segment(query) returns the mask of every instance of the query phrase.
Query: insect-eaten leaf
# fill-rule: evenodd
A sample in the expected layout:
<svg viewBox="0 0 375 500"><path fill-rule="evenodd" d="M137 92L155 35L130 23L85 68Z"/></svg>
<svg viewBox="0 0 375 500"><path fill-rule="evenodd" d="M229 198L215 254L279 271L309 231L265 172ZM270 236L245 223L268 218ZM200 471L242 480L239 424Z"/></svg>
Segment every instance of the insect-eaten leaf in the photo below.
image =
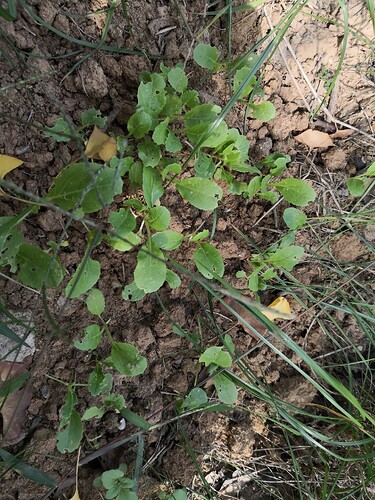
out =
<svg viewBox="0 0 375 500"><path fill-rule="evenodd" d="M2 416L3 424L3 439L2 446L18 443L24 436L23 432L26 416L26 411L31 401L32 395L32 390L29 384L22 388L21 387L30 375L23 363L19 363L4 361L0 361L0 412Z"/></svg>
<svg viewBox="0 0 375 500"><path fill-rule="evenodd" d="M23 164L23 161L18 159L17 158L6 155L0 155L0 180L3 179L6 174ZM2 196L6 195L6 194L0 187L0 196Z"/></svg>
<svg viewBox="0 0 375 500"><path fill-rule="evenodd" d="M85 152L88 158L92 158L98 160L102 160L106 162L112 159L116 155L117 151L117 147L116 140L112 137L106 134L101 131L95 126L93 131L88 141Z"/></svg>
<svg viewBox="0 0 375 500"><path fill-rule="evenodd" d="M309 129L294 137L295 140L307 146L312 149L315 148L326 148L334 145L333 141L328 133L315 130Z"/></svg>

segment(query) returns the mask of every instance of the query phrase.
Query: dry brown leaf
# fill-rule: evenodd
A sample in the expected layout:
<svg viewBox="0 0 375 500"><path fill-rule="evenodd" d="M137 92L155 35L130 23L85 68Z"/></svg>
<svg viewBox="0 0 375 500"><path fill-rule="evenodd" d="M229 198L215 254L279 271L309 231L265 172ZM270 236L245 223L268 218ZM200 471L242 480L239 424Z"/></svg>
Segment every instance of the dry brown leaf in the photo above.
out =
<svg viewBox="0 0 375 500"><path fill-rule="evenodd" d="M309 129L294 137L295 140L311 148L324 148L329 147L334 145L330 136L328 133L315 130Z"/></svg>
<svg viewBox="0 0 375 500"><path fill-rule="evenodd" d="M338 130L332 134L330 134L331 139L342 139L348 137L354 133L354 130L350 129L345 129L341 130Z"/></svg>
<svg viewBox="0 0 375 500"><path fill-rule="evenodd" d="M23 437L23 431L26 415L26 410L30 403L32 396L32 391L28 383L26 386L11 393L5 398L0 398L0 410L3 421L3 442L8 445L18 443ZM5 361L0 361L0 388L7 384L21 375L28 372L24 364Z"/></svg>
<svg viewBox="0 0 375 500"><path fill-rule="evenodd" d="M95 126L93 131L88 141L86 148L85 153L87 157L107 162L115 156L117 152L117 145L115 139L106 134L101 131Z"/></svg>
<svg viewBox="0 0 375 500"><path fill-rule="evenodd" d="M17 158L6 155L0 155L0 179L3 179L6 174L23 164L23 161L18 159ZM6 195L6 194L0 187L0 196L2 196Z"/></svg>
<svg viewBox="0 0 375 500"><path fill-rule="evenodd" d="M244 321L254 328L262 337L268 329L256 318L239 302L230 297L225 297L224 300L232 309L244 319ZM292 316L289 302L284 297L280 297L275 300L267 307L262 307L261 312L272 322L279 318L284 318L287 316ZM258 336L249 328L245 326L243 322L238 321L245 331L250 334L254 338L259 340ZM248 297L243 296L244 300Z"/></svg>

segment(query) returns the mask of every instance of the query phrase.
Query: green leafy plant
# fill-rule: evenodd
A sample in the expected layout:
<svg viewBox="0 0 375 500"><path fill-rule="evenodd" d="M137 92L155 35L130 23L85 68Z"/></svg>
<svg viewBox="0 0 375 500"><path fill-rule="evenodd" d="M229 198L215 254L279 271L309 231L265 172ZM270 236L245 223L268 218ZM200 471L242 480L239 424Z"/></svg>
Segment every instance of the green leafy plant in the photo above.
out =
<svg viewBox="0 0 375 500"><path fill-rule="evenodd" d="M125 500L137 500L138 497L134 490L136 482L125 475L127 471L127 464L120 464L118 469L113 469L103 472L104 473L93 481L94 487L98 489L103 488L106 490L105 497L106 499Z"/></svg>
<svg viewBox="0 0 375 500"><path fill-rule="evenodd" d="M356 197L360 196L365 192L370 180L375 177L375 161L367 169L364 173L351 178L347 178L347 186L351 195Z"/></svg>

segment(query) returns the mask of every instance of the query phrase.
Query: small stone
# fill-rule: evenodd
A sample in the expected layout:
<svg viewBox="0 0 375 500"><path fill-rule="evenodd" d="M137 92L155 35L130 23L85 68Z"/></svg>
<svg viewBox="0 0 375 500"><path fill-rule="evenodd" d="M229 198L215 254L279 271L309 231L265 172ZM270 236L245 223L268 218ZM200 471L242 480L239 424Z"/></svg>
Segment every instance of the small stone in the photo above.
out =
<svg viewBox="0 0 375 500"><path fill-rule="evenodd" d="M334 171L346 169L345 168L347 164L347 160L346 153L340 149L336 148L334 149L332 148L326 152L322 153L322 158L327 168Z"/></svg>
<svg viewBox="0 0 375 500"><path fill-rule="evenodd" d="M77 77L75 82L77 86L81 86L82 90L86 92L89 97L96 98L102 98L107 95L109 90L107 80L104 72L102 68L97 61L92 58L83 64L81 70L80 74L81 78Z"/></svg>

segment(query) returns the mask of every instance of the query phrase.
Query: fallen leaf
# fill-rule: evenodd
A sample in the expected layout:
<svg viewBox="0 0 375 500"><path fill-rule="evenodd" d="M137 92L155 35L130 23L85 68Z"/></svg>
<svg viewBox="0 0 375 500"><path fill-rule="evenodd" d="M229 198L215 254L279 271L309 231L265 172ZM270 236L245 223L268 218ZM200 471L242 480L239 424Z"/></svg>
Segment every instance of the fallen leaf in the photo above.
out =
<svg viewBox="0 0 375 500"><path fill-rule="evenodd" d="M334 145L330 136L328 133L315 130L309 129L294 137L295 140L311 148L324 148L329 147Z"/></svg>
<svg viewBox="0 0 375 500"><path fill-rule="evenodd" d="M0 397L0 410L3 421L3 445L17 444L23 437L23 431L26 414L26 410L30 403L32 396L32 391L28 383L22 388L15 390L5 397ZM18 363L5 361L0 361L0 390L2 391L11 383L19 377L28 373L27 369L22 363Z"/></svg>
<svg viewBox="0 0 375 500"><path fill-rule="evenodd" d="M345 138L351 136L354 132L354 130L350 129L345 129L341 130L338 130L330 135L331 139L340 139Z"/></svg>
<svg viewBox="0 0 375 500"><path fill-rule="evenodd" d="M3 179L6 174L23 164L23 161L18 159L17 158L6 155L0 155L0 179ZM6 194L0 187L0 196L6 195Z"/></svg>
<svg viewBox="0 0 375 500"><path fill-rule="evenodd" d="M107 162L115 156L117 152L117 145L115 139L106 134L101 131L95 126L93 131L88 141L86 148L85 153L87 157Z"/></svg>
<svg viewBox="0 0 375 500"><path fill-rule="evenodd" d="M241 302L246 303L249 301L250 305L254 305L253 301L242 295L239 299L234 299L231 297L225 297L224 301L247 323L256 330L259 334L263 336L267 329L256 317L252 315L250 311L243 306ZM289 302L283 297L279 297L271 303L268 307L256 303L256 308L271 321L273 322L277 319L292 319L295 317L291 312ZM255 339L259 340L258 336L249 328L245 326L243 322L239 320L238 322L243 328L247 332Z"/></svg>

